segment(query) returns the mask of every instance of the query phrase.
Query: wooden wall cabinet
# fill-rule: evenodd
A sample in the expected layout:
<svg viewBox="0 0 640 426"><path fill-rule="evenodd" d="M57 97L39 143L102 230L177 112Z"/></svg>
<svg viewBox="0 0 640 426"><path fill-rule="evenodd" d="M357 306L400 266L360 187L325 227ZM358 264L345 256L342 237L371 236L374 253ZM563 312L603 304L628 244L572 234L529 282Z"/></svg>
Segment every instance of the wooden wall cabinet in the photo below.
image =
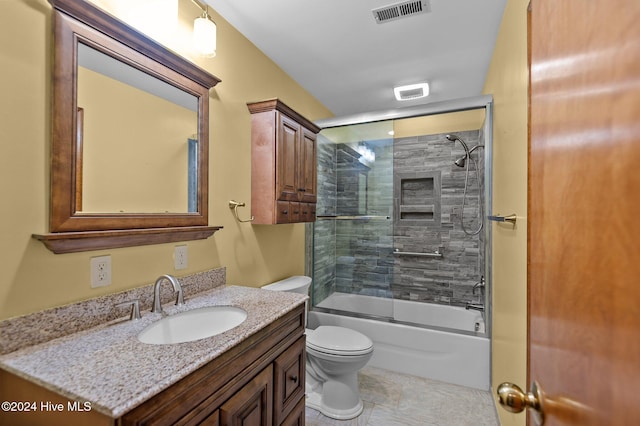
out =
<svg viewBox="0 0 640 426"><path fill-rule="evenodd" d="M317 195L316 136L321 129L277 99L264 101L246 104L251 114L252 132L252 182L251 213L254 217L253 224L277 224L315 221Z"/></svg>

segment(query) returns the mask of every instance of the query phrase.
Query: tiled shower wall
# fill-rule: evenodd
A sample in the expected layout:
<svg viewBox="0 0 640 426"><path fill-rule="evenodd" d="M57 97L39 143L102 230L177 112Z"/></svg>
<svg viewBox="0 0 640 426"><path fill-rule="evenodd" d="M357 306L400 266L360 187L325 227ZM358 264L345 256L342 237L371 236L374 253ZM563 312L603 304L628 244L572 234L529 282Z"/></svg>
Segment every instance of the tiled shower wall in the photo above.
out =
<svg viewBox="0 0 640 426"><path fill-rule="evenodd" d="M468 236L461 230L459 221L466 169L453 165L454 160L464 154L462 147L447 140L443 134L377 141L368 141L366 145L376 153L376 160L368 167L357 161L358 155L348 146L334 144L320 135L318 142L318 215L360 215L389 216L389 219L327 220L319 217L314 226L314 266L313 303L317 304L334 291L371 295L462 306L473 299L471 288L479 279L483 269L483 232L475 236ZM465 211L465 223L468 230L477 228L478 188L472 162ZM403 251L424 252L443 251L443 258L393 256L393 248ZM457 133L471 147L479 142L480 131ZM436 187L424 188L424 183L435 177ZM426 214L417 206L432 205L431 211ZM480 148L472 155L481 160L483 152ZM362 190L364 184L368 188L365 195Z"/></svg>
<svg viewBox="0 0 640 426"><path fill-rule="evenodd" d="M478 301L471 291L474 284L480 280L484 268L483 231L476 235L467 235L460 226L466 169L455 165L454 161L465 154L460 143L447 140L443 134L394 139L394 173L396 180L394 199L397 205L425 205L436 204L433 216L425 216L414 219L410 214L403 218L401 214L395 214L394 247L404 252L428 252L441 251L443 256L439 258L408 256L396 256L394 268L393 289L394 298L463 306L470 301ZM479 189L474 162L469 162L469 176L464 214L465 230L472 232L478 229ZM400 184L405 178L419 187L424 187L432 174L438 177L440 188L435 188L431 191L420 191L410 186L406 189ZM470 149L479 143L480 131L466 131L455 133L465 141ZM484 152L481 148L472 153L472 158L482 161ZM405 209L410 212L420 209Z"/></svg>

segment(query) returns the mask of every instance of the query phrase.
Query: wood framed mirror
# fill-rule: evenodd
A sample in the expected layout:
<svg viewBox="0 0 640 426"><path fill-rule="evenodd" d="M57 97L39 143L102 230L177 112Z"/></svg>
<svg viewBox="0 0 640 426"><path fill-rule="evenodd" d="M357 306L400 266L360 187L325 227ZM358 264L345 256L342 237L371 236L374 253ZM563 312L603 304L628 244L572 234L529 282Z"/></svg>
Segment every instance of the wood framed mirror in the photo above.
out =
<svg viewBox="0 0 640 426"><path fill-rule="evenodd" d="M206 238L220 228L208 225L209 90L221 80L91 4L81 0L49 0L54 8L54 46L51 168L50 234L33 235L55 253L61 253Z"/></svg>

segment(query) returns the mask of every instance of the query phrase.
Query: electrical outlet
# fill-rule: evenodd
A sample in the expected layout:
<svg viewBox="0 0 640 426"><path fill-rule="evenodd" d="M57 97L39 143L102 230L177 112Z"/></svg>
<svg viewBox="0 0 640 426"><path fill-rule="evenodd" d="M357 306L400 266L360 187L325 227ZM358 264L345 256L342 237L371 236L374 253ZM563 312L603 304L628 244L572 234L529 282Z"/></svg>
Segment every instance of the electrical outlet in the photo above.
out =
<svg viewBox="0 0 640 426"><path fill-rule="evenodd" d="M111 284L111 259L110 254L106 256L92 257L91 260L91 287L93 288L106 286Z"/></svg>
<svg viewBox="0 0 640 426"><path fill-rule="evenodd" d="M174 268L177 270L186 269L188 264L187 245L181 245L179 246L175 246L174 253Z"/></svg>

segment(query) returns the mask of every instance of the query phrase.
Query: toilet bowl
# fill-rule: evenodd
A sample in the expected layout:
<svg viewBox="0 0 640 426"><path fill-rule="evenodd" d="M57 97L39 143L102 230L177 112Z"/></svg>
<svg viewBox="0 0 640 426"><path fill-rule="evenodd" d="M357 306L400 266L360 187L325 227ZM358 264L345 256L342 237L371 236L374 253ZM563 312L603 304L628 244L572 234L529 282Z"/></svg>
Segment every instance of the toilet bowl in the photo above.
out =
<svg viewBox="0 0 640 426"><path fill-rule="evenodd" d="M373 352L373 341L362 333L344 327L328 326L319 326L316 330L306 329L306 406L317 410L328 417L343 420L354 418L361 414L363 410L363 404L359 394L357 373L369 361ZM273 291L286 291L307 294L312 278L304 276L295 276L261 287Z"/></svg>

